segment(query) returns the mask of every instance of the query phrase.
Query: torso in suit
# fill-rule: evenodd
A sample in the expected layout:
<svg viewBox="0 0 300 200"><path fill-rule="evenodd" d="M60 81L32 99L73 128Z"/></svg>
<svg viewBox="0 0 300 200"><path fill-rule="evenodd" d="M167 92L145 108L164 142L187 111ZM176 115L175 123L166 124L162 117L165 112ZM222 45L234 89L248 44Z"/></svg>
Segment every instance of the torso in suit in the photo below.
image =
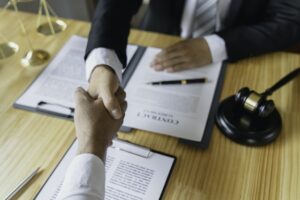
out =
<svg viewBox="0 0 300 200"><path fill-rule="evenodd" d="M232 61L269 52L281 50L286 48L300 41L300 0L232 0L225 22L226 28L215 33L225 40L228 60ZM115 50L119 58L124 66L126 62L126 56L125 52L130 26L131 17L136 13L142 2L141 0L101 0L97 6L95 15L90 33L86 53L86 57L92 49L99 47L103 47ZM180 22L184 0L152 0L150 6L150 14L155 16L152 21L156 18L165 23L166 30L162 32L176 33L180 32ZM143 25L146 29L155 31L155 27L151 26L151 20L147 20L150 25Z"/></svg>

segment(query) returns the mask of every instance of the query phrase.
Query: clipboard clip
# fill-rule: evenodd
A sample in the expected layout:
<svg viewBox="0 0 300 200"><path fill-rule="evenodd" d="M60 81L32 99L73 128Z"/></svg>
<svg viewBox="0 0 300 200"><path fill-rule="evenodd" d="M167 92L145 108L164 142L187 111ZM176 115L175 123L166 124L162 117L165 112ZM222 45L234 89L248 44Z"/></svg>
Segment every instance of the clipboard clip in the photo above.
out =
<svg viewBox="0 0 300 200"><path fill-rule="evenodd" d="M65 106L57 103L51 103L43 101L40 101L37 105L36 110L42 112L49 114L51 114L62 117L69 118L73 118L75 110L74 108Z"/></svg>
<svg viewBox="0 0 300 200"><path fill-rule="evenodd" d="M114 139L113 139L111 147L115 149L129 153L145 158L149 158L152 154L151 155L151 150L148 148L140 146L141 145L134 144L130 142L122 140L116 138Z"/></svg>

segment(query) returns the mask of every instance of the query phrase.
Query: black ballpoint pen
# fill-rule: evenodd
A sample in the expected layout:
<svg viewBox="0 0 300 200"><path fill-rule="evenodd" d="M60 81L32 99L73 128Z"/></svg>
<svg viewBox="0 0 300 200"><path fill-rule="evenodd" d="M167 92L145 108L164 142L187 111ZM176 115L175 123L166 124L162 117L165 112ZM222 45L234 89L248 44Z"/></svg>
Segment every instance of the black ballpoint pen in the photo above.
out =
<svg viewBox="0 0 300 200"><path fill-rule="evenodd" d="M165 81L151 82L150 82L146 84L153 85L180 85L178 84L182 85L191 84L200 83L204 83L208 82L207 78L197 78L195 79L191 79L175 80L169 80Z"/></svg>

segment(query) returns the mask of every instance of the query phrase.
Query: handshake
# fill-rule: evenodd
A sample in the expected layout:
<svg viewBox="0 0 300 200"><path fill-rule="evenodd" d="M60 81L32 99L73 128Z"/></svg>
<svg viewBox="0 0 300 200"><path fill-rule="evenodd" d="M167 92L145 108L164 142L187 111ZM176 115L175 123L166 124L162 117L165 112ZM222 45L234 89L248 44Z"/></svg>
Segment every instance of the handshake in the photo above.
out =
<svg viewBox="0 0 300 200"><path fill-rule="evenodd" d="M75 115L74 119L76 131L76 135L78 140L78 154L89 153L93 154L97 156L104 161L107 147L111 145L112 141L116 134L122 124L124 118L124 114L127 107L127 103L125 100L125 93L120 86L114 94L115 100L119 107L120 111L118 119L114 119L107 110L104 105L105 101L101 98L95 98L95 96L92 96L82 88L78 88L75 93Z"/></svg>
<svg viewBox="0 0 300 200"><path fill-rule="evenodd" d="M76 105L75 110L75 124L79 146L79 153L93 153L103 160L105 156L105 149L110 145L113 138L123 122L124 115L127 105L125 98L125 93L120 86L119 80L112 68L106 65L99 65L94 68L89 81L88 93L81 89L76 90L75 101ZM212 59L208 45L203 37L202 39L196 39L184 40L173 45L163 50L156 56L151 65L154 70L159 71L176 72L201 66L212 62Z"/></svg>

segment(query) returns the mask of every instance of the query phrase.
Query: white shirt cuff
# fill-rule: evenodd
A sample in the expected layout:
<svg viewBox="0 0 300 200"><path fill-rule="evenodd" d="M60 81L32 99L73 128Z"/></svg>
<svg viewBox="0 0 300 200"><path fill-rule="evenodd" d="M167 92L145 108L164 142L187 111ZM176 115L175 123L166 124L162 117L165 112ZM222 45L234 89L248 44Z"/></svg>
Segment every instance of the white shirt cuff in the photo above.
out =
<svg viewBox="0 0 300 200"><path fill-rule="evenodd" d="M96 156L92 154L81 154L76 156L72 161L67 170L61 190L59 194L59 200L72 198L77 199L104 199L105 189L105 167L103 162Z"/></svg>
<svg viewBox="0 0 300 200"><path fill-rule="evenodd" d="M89 81L91 74L97 65L101 65L102 64L110 66L115 72L117 75L121 83L122 77L122 65L117 56L114 50L100 47L99 48L93 49L88 56L86 60L86 79Z"/></svg>
<svg viewBox="0 0 300 200"><path fill-rule="evenodd" d="M222 38L215 34L212 35L204 36L204 38L208 44L212 57L213 62L220 62L227 59L228 58L226 48L225 42Z"/></svg>

